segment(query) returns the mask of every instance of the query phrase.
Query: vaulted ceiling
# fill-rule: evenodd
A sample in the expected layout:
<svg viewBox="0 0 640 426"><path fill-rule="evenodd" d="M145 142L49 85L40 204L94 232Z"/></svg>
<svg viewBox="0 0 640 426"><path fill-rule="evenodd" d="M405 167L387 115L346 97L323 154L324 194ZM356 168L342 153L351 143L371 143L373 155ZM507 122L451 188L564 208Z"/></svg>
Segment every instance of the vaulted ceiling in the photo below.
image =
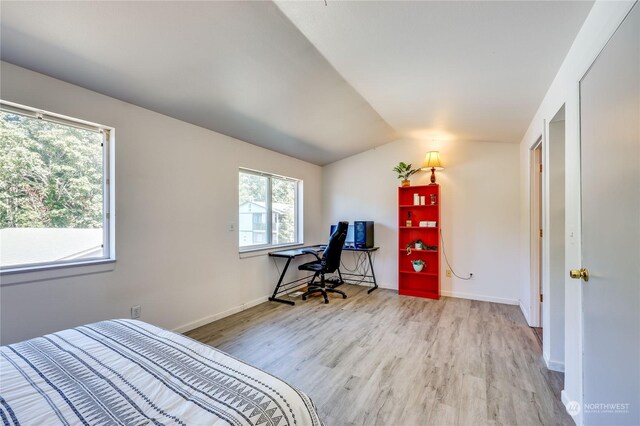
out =
<svg viewBox="0 0 640 426"><path fill-rule="evenodd" d="M499 1L335 2L324 8L322 2L283 2L276 3L287 16L342 75L397 132L407 138L473 140L519 143L591 7L592 2L534 1Z"/></svg>
<svg viewBox="0 0 640 426"><path fill-rule="evenodd" d="M0 2L0 56L3 60L264 147L317 164L326 164L400 138L519 142L593 3L589 2L330 2L317 1L307 2L171 2Z"/></svg>

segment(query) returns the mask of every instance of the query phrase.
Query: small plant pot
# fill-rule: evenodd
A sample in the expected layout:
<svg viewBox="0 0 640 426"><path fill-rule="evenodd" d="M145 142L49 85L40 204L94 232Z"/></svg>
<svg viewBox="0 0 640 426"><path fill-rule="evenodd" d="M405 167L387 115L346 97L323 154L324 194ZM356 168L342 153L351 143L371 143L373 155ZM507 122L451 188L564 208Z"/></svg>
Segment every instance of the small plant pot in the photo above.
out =
<svg viewBox="0 0 640 426"><path fill-rule="evenodd" d="M412 261L412 265L415 272L420 272L422 271L424 267L424 263L413 263Z"/></svg>
<svg viewBox="0 0 640 426"><path fill-rule="evenodd" d="M416 243L415 246L415 250L423 250L423 245L418 243Z"/></svg>
<svg viewBox="0 0 640 426"><path fill-rule="evenodd" d="M401 182L401 186L404 187L411 186L411 184L410 180L402 180Z"/></svg>

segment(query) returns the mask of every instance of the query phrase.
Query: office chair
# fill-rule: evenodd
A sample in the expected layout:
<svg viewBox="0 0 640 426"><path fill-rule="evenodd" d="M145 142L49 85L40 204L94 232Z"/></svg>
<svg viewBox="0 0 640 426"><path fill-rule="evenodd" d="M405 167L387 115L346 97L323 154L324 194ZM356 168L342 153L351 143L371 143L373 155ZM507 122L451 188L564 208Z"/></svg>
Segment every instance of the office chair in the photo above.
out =
<svg viewBox="0 0 640 426"><path fill-rule="evenodd" d="M307 296L315 293L321 293L324 299L325 304L329 303L327 293L337 293L342 295L343 299L348 296L342 291L326 287L325 280L325 274L334 272L339 269L342 250L346 239L348 227L348 222L344 221L338 223L335 231L330 237L329 242L321 257L312 249L304 249L303 252L312 254L316 256L317 260L300 265L297 269L313 272L315 273L309 284L309 290L302 295L302 299L305 300ZM320 275L320 284L314 284L315 279Z"/></svg>

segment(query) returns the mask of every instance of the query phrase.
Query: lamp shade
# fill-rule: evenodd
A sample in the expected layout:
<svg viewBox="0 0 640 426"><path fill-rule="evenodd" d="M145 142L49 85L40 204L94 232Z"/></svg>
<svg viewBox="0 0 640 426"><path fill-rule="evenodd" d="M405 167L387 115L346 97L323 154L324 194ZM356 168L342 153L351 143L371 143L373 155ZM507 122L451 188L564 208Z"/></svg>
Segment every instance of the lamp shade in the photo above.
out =
<svg viewBox="0 0 640 426"><path fill-rule="evenodd" d="M444 168L441 163L439 153L439 151L431 151L426 154L423 165L422 164L422 169L430 169L434 168L437 170L443 170Z"/></svg>

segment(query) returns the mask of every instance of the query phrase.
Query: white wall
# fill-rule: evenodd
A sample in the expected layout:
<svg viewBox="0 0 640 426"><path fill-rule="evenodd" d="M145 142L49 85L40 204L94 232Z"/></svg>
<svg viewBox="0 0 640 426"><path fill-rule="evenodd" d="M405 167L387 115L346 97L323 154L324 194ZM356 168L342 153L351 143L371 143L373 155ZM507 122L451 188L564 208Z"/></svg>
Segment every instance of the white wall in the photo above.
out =
<svg viewBox="0 0 640 426"><path fill-rule="evenodd" d="M617 2L597 1L594 5L544 98L520 144L520 209L521 215L520 234L528 237L529 223L529 150L541 135L546 132L544 122L549 123L561 106L565 103L565 122L566 128L565 161L565 273L570 268L580 267L581 261L580 251L581 243L580 233L579 106L579 82L602 48L633 5L634 1L621 1ZM563 402L576 401L582 404L582 290L580 281L569 279L565 274L565 388L563 392ZM528 277L530 272L529 257L529 238L522 238L521 243L520 277ZM521 279L520 284L520 295L524 309L530 306L530 291L528 279ZM582 417L580 413L574 419L579 425L582 421Z"/></svg>
<svg viewBox="0 0 640 426"><path fill-rule="evenodd" d="M411 162L415 167L421 165L426 152L438 149L446 170L437 173L437 180L441 185L441 220L445 243L445 248L454 269L461 277L473 272L474 278L468 281L443 276L441 282L442 294L475 299L517 304L519 295L518 261L519 257L519 221L518 144L476 142L423 142L399 140L331 164L323 169L324 218L325 228L339 220L375 220L375 244L381 248L376 258L375 271L381 287L397 289L398 240L397 225L397 188L399 183L392 169L400 161ZM412 178L412 184L428 184L430 173L420 172ZM443 256L441 269L444 273L447 267Z"/></svg>
<svg viewBox="0 0 640 426"><path fill-rule="evenodd" d="M306 242L319 242L321 227L321 167L270 151L3 62L1 66L2 99L114 127L116 136L116 238L117 260L113 271L4 286L0 288L1 342L5 344L66 328L108 318L129 317L131 305L142 304L142 320L167 328L184 330L264 299L272 289L278 274L272 260L265 255L239 259L237 232L228 232L229 223L237 223L237 175L239 166L271 172L304 180L304 232Z"/></svg>

